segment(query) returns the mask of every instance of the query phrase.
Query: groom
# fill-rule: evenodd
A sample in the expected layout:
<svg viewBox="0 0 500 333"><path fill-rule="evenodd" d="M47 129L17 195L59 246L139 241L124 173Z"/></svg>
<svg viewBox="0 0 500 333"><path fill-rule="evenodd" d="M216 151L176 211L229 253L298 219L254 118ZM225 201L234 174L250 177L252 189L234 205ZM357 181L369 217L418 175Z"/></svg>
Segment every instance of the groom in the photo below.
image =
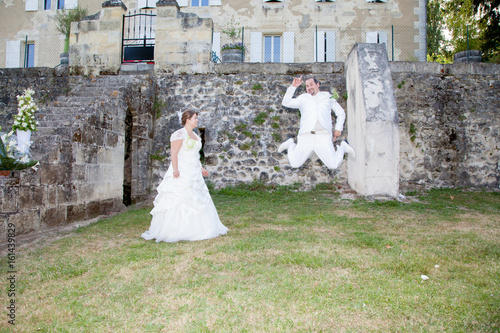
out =
<svg viewBox="0 0 500 333"><path fill-rule="evenodd" d="M356 156L354 149L345 140L335 149L333 145L333 141L342 134L343 127L345 120L345 113L342 107L332 98L330 93L319 91L320 84L316 78L310 77L305 80L306 88L307 93L301 94L296 98L292 98L297 88L303 83L302 76L294 79L292 84L287 90L282 102L283 106L300 110L300 128L297 139L296 145L291 137L279 146L278 153L288 149L288 157L290 164L293 168L299 168L310 156L314 152L329 169L336 169L342 162L345 153L352 157ZM331 111L333 110L337 118L332 140L332 124Z"/></svg>

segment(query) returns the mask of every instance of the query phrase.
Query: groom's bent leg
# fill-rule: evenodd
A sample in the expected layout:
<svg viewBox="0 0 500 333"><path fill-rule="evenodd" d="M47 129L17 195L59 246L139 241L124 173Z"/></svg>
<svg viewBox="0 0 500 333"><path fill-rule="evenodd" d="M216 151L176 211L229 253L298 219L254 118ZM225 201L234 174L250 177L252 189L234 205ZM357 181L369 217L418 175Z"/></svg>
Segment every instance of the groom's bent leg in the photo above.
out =
<svg viewBox="0 0 500 333"><path fill-rule="evenodd" d="M291 143L288 147L288 158L290 165L294 168L298 168L309 158L313 151L315 138L310 134L302 134L297 137L297 144Z"/></svg>
<svg viewBox="0 0 500 333"><path fill-rule="evenodd" d="M342 162L345 151L343 147L339 146L335 149L333 144L331 135L327 134L323 134L325 135L318 136L317 144L314 151L318 156L323 163L330 169L335 169L339 167Z"/></svg>

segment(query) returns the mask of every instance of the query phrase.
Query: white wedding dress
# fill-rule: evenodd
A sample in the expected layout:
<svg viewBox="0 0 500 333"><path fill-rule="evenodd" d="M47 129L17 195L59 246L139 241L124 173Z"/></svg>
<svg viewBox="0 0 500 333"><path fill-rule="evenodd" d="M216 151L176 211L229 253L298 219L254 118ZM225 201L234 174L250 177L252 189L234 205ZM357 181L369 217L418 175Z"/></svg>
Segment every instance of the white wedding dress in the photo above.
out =
<svg viewBox="0 0 500 333"><path fill-rule="evenodd" d="M183 143L178 154L178 166L180 174L178 178L173 178L173 169L171 164L157 189L158 193L154 201L154 207L151 212L152 220L149 230L140 236L147 240L156 239L156 242L175 242L184 240L191 241L208 239L226 234L228 230L221 222L202 175L199 151L202 146L200 136L195 140L190 138L185 128L181 128L172 134L170 141L182 139Z"/></svg>

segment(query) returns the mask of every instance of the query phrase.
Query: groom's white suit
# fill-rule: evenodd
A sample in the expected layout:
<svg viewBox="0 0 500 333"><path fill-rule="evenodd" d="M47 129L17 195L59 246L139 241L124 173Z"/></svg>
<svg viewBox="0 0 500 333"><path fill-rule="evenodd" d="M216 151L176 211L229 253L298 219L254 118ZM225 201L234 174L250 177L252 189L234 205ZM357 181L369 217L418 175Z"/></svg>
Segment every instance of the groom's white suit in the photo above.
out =
<svg viewBox="0 0 500 333"><path fill-rule="evenodd" d="M296 78L293 83L287 90L282 102L283 106L300 110L300 126L296 145L291 138L286 141L279 147L278 152L288 149L288 158L291 166L298 169L310 156L314 152L328 168L335 169L341 164L345 153L355 156L354 149L344 141L335 150L332 140L332 123L331 110L336 114L336 120L334 138L340 136L342 131L346 116L342 107L332 98L330 93L319 91L319 84L315 79L311 78L306 80L306 88L308 92L300 95L296 98L293 98L296 89L302 82L301 78Z"/></svg>

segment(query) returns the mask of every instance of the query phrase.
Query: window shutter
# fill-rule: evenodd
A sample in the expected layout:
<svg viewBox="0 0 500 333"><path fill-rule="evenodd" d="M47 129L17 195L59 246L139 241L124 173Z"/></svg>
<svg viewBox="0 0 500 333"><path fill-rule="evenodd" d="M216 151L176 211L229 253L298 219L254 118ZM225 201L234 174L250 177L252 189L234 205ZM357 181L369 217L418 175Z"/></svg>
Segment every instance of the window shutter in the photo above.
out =
<svg viewBox="0 0 500 333"><path fill-rule="evenodd" d="M314 51L313 49L314 55L314 61L317 62L324 62L325 56L324 58L325 48L324 42L325 38L325 32L323 31L316 31L314 35Z"/></svg>
<svg viewBox="0 0 500 333"><path fill-rule="evenodd" d="M210 0L209 3L210 6L221 6L221 0Z"/></svg>
<svg viewBox="0 0 500 333"><path fill-rule="evenodd" d="M378 37L379 43L384 44L387 46L387 39L388 37L386 32L378 32Z"/></svg>
<svg viewBox="0 0 500 333"><path fill-rule="evenodd" d="M26 0L25 7L25 11L37 11L38 9L38 0Z"/></svg>
<svg viewBox="0 0 500 333"><path fill-rule="evenodd" d="M329 62L334 62L335 60L336 53L335 36L335 31L326 31L326 61Z"/></svg>
<svg viewBox="0 0 500 333"><path fill-rule="evenodd" d="M74 9L78 7L78 0L65 0L65 3L64 8L67 9Z"/></svg>
<svg viewBox="0 0 500 333"><path fill-rule="evenodd" d="M294 63L294 32L284 32L283 35L283 62L286 63Z"/></svg>
<svg viewBox="0 0 500 333"><path fill-rule="evenodd" d="M7 41L6 50L6 68L17 68L21 67L20 64L21 56L20 58L21 52L21 41Z"/></svg>
<svg viewBox="0 0 500 333"><path fill-rule="evenodd" d="M221 48L221 42L220 44L221 38L221 33L217 32L214 32L213 34L212 47L212 51L216 53L220 60L221 58L221 52L220 54Z"/></svg>
<svg viewBox="0 0 500 333"><path fill-rule="evenodd" d="M188 5L188 0L177 0L177 2L180 8L181 7L187 7Z"/></svg>
<svg viewBox="0 0 500 333"><path fill-rule="evenodd" d="M378 41L378 32L367 32L366 35L366 43L377 43Z"/></svg>
<svg viewBox="0 0 500 333"><path fill-rule="evenodd" d="M250 62L262 62L262 33L260 32L251 32L250 49Z"/></svg>

